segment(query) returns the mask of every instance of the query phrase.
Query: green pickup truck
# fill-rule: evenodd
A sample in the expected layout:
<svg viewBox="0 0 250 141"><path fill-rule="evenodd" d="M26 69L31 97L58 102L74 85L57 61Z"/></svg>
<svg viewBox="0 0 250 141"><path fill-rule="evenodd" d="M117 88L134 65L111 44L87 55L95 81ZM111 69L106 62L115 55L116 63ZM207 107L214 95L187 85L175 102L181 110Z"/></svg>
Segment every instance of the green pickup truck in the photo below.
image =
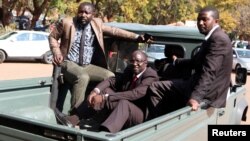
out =
<svg viewBox="0 0 250 141"><path fill-rule="evenodd" d="M231 124L240 124L242 120L246 120L248 104L246 100L246 90L244 86L247 74L245 69L241 68L237 71L235 83L229 88L226 107L224 108L202 108L197 111L191 111L191 107L187 106L171 112L167 114L113 134L106 132L99 132L89 131L82 129L65 126L58 124L54 112L51 107L51 91L53 78L49 77L45 77L29 79L11 80L0 81L0 140L7 141L50 141L54 140L77 141L136 141L140 140L147 141L197 141L195 140L203 141L207 140L208 132L208 125ZM159 54L162 47L169 47L178 48L176 53L185 58L190 58L197 50L204 38L204 36L200 34L196 28L159 25L159 26L135 24L129 23L106 23L109 25L118 27L138 33L146 33L151 34L154 38L154 42L150 44L133 42L115 38L105 37L105 45L107 49L107 61L111 70L117 74L122 72L126 63L126 55L130 53L135 49L143 49L147 54L152 55L152 60L148 61L152 67L157 68L154 64L154 59L159 59ZM63 106L63 112L66 114L70 107L70 94L68 94ZM116 43L116 49L112 46ZM151 50L155 47L155 51Z"/></svg>

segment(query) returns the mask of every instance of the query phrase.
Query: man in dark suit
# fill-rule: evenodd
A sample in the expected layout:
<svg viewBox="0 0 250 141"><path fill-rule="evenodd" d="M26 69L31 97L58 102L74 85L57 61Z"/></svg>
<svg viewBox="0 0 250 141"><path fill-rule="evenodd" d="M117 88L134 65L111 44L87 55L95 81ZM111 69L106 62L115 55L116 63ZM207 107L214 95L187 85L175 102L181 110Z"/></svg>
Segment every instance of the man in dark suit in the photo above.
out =
<svg viewBox="0 0 250 141"><path fill-rule="evenodd" d="M162 80L167 80L175 78L179 78L188 77L190 73L190 72L186 71L189 69L185 68L181 68L181 69L176 67L171 63L173 63L173 59L172 56L176 56L178 58L183 58L185 53L185 52L182 47L175 45L166 45L164 50L164 54L166 58L158 59L155 60L154 65L156 67L158 75L159 75L161 81Z"/></svg>
<svg viewBox="0 0 250 141"><path fill-rule="evenodd" d="M232 51L231 42L227 34L220 28L219 23L219 13L216 8L210 7L205 7L199 12L197 20L197 25L200 32L205 35L205 40L196 55L190 59L186 59L178 58L173 57L174 62L173 63L176 67L180 66L184 66L191 67L195 71L189 79L175 79L168 81L161 81L155 82L150 86L148 90L151 104L150 108L151 118L164 114L169 111L174 110L168 108L178 108L187 104L191 106L192 110L196 110L200 107L200 103L203 102L208 106L219 108L224 107L226 103L226 99L228 90L230 85L231 78L232 62ZM170 102L173 105L169 105Z"/></svg>
<svg viewBox="0 0 250 141"><path fill-rule="evenodd" d="M104 129L107 131L114 133L120 131L121 129L129 127L143 122L146 118L146 108L144 96L145 96L148 87L152 82L160 80L159 79L156 71L149 67L147 67L147 56L142 50L137 50L132 53L130 60L130 64L126 68L121 76L111 77L103 81L97 85L95 89L91 92L87 100L88 100L89 106L97 111L101 110L105 110L109 113L107 118L101 125L101 130ZM79 111L79 115L74 115L67 119L75 119L80 116L81 117L87 111Z"/></svg>

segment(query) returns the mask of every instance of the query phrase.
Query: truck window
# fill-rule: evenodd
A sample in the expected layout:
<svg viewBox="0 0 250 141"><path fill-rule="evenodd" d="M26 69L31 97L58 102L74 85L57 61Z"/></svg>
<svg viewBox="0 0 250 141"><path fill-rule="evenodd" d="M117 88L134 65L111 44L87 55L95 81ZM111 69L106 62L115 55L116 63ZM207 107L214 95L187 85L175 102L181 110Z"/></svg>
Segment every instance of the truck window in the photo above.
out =
<svg viewBox="0 0 250 141"><path fill-rule="evenodd" d="M138 43L129 41L131 42L116 40L114 40L109 43L109 47L107 60L109 67L109 68L112 72L119 73L123 72L126 67L128 63L129 56L133 51L138 49Z"/></svg>

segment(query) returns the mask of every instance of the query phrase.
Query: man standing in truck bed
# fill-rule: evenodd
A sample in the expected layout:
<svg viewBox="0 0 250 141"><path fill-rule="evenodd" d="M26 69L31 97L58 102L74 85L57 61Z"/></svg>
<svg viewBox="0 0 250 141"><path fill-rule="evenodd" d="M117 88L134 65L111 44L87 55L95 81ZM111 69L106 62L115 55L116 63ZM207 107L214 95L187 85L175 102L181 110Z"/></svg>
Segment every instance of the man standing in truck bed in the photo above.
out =
<svg viewBox="0 0 250 141"><path fill-rule="evenodd" d="M174 58L173 64L177 67L182 66L191 67L195 71L189 79L175 79L168 81L161 81L155 82L150 86L148 90L150 98L151 106L150 111L153 117L165 114L169 107L174 106L182 106L186 105L186 103L192 107L192 110L197 110L199 107L201 102L203 102L208 106L210 106L218 108L225 107L227 94L230 84L231 80L232 60L232 51L231 42L227 34L220 28L219 23L219 13L216 8L210 7L205 7L199 12L197 20L197 25L200 32L206 36L204 41L197 54L190 59ZM171 105L167 104L174 100L178 100Z"/></svg>

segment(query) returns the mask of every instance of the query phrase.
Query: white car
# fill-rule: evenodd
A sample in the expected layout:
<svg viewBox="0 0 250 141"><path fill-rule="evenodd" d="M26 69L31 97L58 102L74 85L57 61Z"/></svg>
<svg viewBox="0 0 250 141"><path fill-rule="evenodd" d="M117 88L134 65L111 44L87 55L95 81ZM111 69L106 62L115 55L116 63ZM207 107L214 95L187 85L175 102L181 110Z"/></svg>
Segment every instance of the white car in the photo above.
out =
<svg viewBox="0 0 250 141"><path fill-rule="evenodd" d="M29 59L36 60L41 60L45 63L52 63L52 54L49 47L48 37L49 33L45 32L37 31L31 31L24 30L20 31L12 31L3 35L0 36L0 63L4 62L6 60L31 60Z"/></svg>
<svg viewBox="0 0 250 141"><path fill-rule="evenodd" d="M241 41L239 40L236 40L232 41L232 46L235 48L237 48L237 44ZM243 41L242 40L243 44L245 50L247 45L248 45L248 41Z"/></svg>
<svg viewBox="0 0 250 141"><path fill-rule="evenodd" d="M248 73L250 73L250 50L246 49L237 48L233 48L233 63L232 68L233 70L237 70L237 68L241 68L242 67L246 68Z"/></svg>
<svg viewBox="0 0 250 141"><path fill-rule="evenodd" d="M149 44L151 45L147 48L146 53L148 57L148 62L153 62L157 59L167 58L166 57L164 53L165 45L157 44Z"/></svg>

